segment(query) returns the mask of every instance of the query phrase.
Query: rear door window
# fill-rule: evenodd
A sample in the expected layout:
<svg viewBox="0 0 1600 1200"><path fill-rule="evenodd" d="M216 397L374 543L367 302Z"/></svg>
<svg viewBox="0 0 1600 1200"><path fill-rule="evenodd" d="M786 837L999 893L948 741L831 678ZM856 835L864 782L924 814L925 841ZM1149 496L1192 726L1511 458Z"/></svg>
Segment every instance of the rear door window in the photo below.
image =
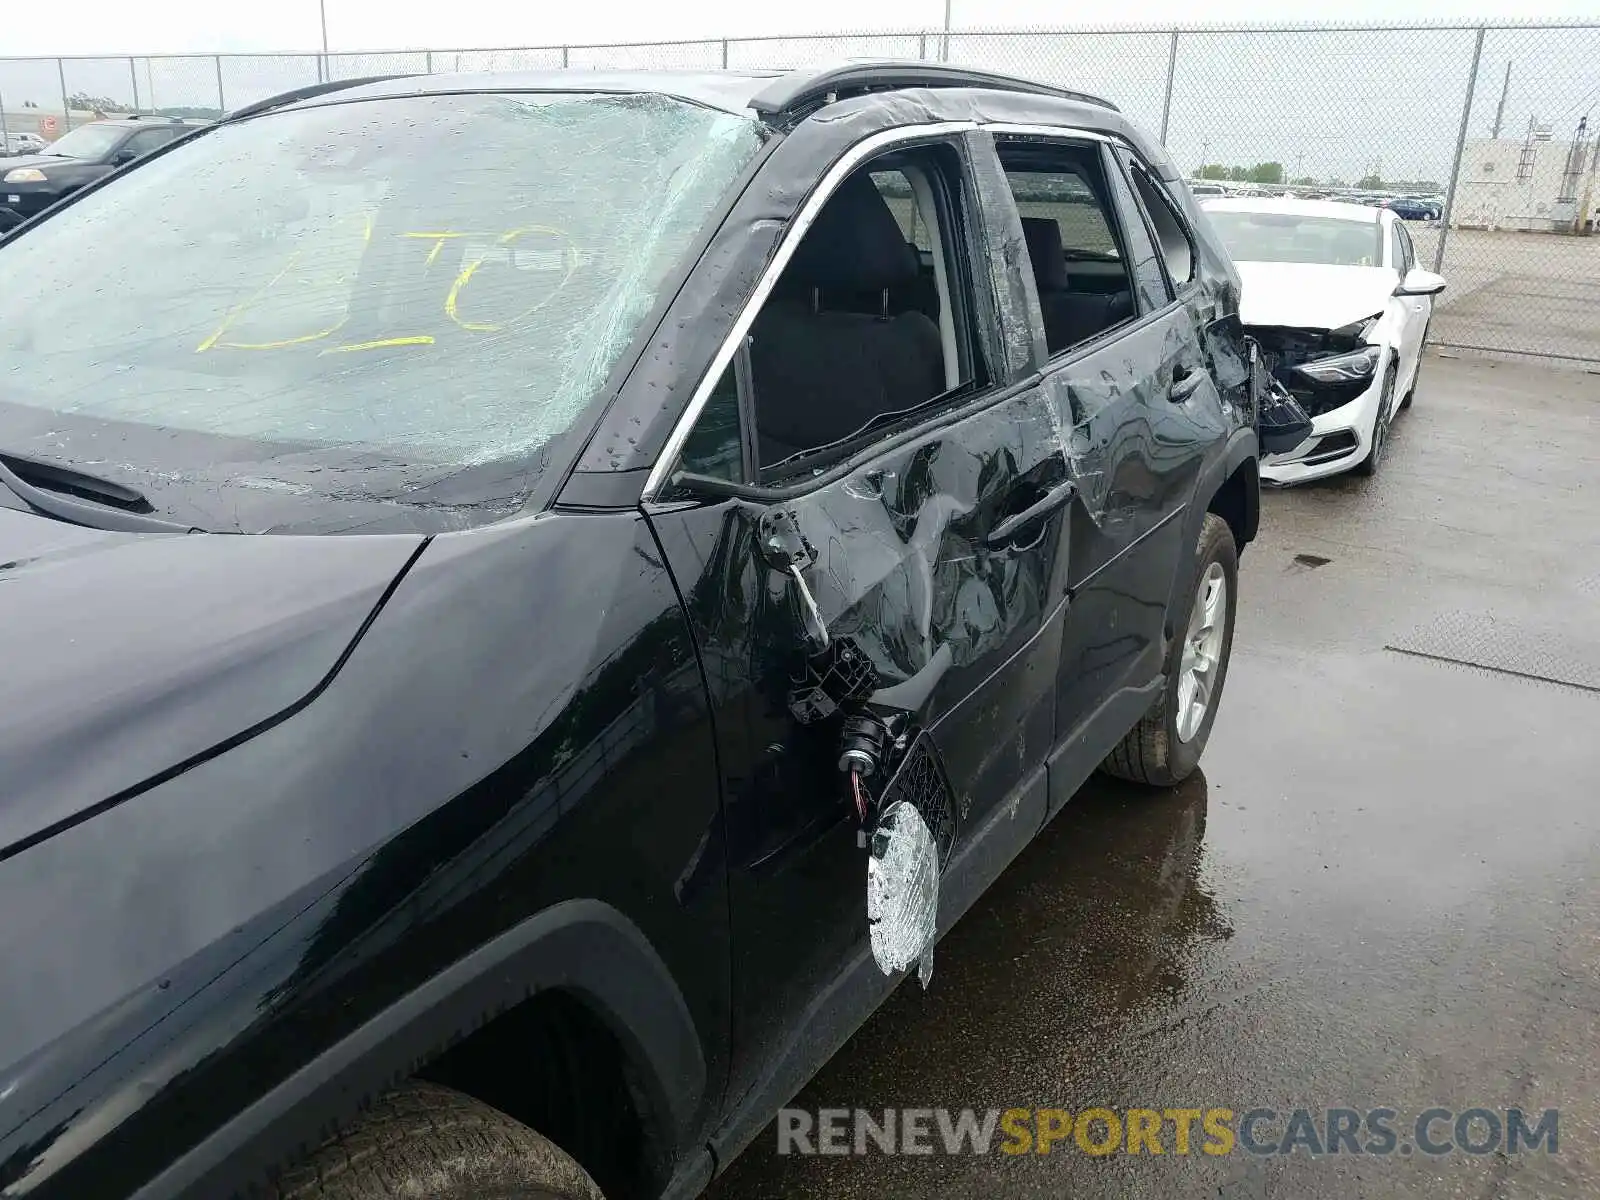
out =
<svg viewBox="0 0 1600 1200"><path fill-rule="evenodd" d="M1119 151L1164 263L1168 276L1174 287L1180 289L1195 278L1195 254L1193 240L1181 215L1163 187L1139 159L1126 151Z"/></svg>
<svg viewBox="0 0 1600 1200"><path fill-rule="evenodd" d="M1135 314L1134 285L1116 224L1098 143L1054 142L1035 138L1000 138L995 144L1020 217L1050 356L1065 353L1132 319Z"/></svg>

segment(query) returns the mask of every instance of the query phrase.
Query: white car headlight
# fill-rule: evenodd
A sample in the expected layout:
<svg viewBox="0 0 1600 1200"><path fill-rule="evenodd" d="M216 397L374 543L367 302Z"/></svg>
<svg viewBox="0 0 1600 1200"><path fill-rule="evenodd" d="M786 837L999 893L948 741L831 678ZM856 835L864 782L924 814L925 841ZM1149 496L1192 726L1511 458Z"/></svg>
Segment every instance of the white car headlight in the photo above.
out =
<svg viewBox="0 0 1600 1200"><path fill-rule="evenodd" d="M1302 374L1318 382L1327 383L1353 382L1372 378L1381 355L1381 348L1377 346L1367 346L1360 350L1300 364L1296 369Z"/></svg>
<svg viewBox="0 0 1600 1200"><path fill-rule="evenodd" d="M47 177L44 172L36 168L19 168L7 172L1 182L8 183L28 183L47 182Z"/></svg>

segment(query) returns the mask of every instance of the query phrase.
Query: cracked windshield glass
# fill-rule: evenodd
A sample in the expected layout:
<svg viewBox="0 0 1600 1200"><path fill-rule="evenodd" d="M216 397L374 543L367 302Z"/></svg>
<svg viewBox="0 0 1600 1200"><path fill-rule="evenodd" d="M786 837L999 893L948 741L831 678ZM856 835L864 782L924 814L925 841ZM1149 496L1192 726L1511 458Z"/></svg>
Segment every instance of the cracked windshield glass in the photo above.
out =
<svg viewBox="0 0 1600 1200"><path fill-rule="evenodd" d="M517 511L554 444L586 410L712 211L760 143L753 122L665 97L528 94L412 97L280 111L219 127L178 146L11 241L0 307L0 447L7 453L81 466L145 491L155 504L209 529L457 528Z"/></svg>

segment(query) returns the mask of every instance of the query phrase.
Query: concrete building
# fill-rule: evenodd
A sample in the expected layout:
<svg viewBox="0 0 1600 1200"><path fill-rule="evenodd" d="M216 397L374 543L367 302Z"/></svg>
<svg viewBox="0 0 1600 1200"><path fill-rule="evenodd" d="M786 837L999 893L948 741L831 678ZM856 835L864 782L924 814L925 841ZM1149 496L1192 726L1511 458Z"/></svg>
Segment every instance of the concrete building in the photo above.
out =
<svg viewBox="0 0 1600 1200"><path fill-rule="evenodd" d="M1533 134L1524 138L1473 139L1465 143L1452 220L1459 227L1571 233L1581 216L1586 223L1600 199L1595 177L1595 143L1593 139L1561 142Z"/></svg>

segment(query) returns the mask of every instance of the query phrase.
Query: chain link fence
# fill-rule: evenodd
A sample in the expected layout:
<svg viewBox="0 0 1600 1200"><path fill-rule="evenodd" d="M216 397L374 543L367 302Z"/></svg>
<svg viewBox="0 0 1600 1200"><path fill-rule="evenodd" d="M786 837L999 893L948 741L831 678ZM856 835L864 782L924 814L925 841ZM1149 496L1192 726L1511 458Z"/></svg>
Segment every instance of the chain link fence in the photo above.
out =
<svg viewBox="0 0 1600 1200"><path fill-rule="evenodd" d="M1450 280L1429 332L1434 344L1600 363L1600 237L1590 237L1599 200L1595 137L1600 115L1600 21L1479 25L1321 26L990 32L945 31L523 48L294 55L136 56L117 58L0 58L0 147L10 134L54 139L79 124L132 111L205 118L317 81L385 74L604 68L777 70L851 57L916 58L985 67L1104 95L1163 140L1185 170L1269 190L1349 196L1356 191L1440 199L1441 218L1410 222L1421 264L1435 267Z"/></svg>

